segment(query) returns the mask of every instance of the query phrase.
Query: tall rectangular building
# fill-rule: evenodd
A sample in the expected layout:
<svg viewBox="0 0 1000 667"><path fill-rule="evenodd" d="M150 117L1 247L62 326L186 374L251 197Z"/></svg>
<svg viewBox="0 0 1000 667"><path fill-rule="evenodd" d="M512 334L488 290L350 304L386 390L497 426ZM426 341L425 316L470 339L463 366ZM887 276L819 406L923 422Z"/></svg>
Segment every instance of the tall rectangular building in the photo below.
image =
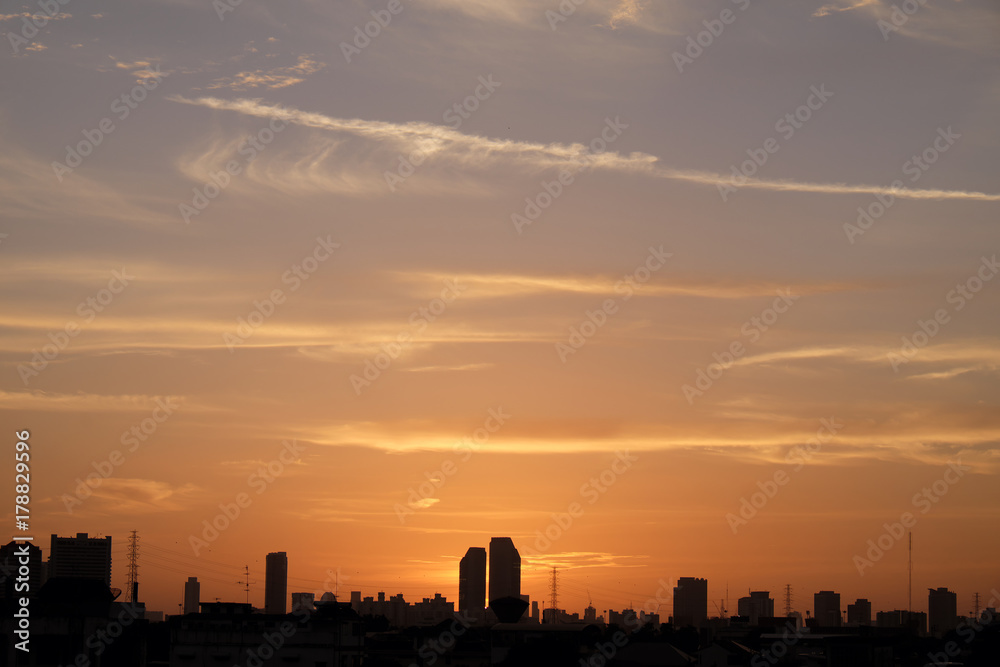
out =
<svg viewBox="0 0 1000 667"><path fill-rule="evenodd" d="M774 602L768 591L752 591L749 597L743 597L738 600L738 614L749 619L750 624L755 625L759 622L760 618L770 618L774 616Z"/></svg>
<svg viewBox="0 0 1000 667"><path fill-rule="evenodd" d="M196 577L189 577L184 586L184 600L183 609L185 614L199 613L200 609L200 584Z"/></svg>
<svg viewBox="0 0 1000 667"><path fill-rule="evenodd" d="M87 533L79 533L74 537L58 537L55 533L51 535L50 549L47 578L66 577L73 577L97 579L110 586L111 582L112 540L111 536L100 538L89 538Z"/></svg>
<svg viewBox="0 0 1000 667"><path fill-rule="evenodd" d="M673 619L674 627L694 626L699 627L707 621L708 596L707 589L707 578L680 577L673 591Z"/></svg>
<svg viewBox="0 0 1000 667"><path fill-rule="evenodd" d="M856 602L847 606L847 619L848 625L853 627L864 626L872 626L872 621L871 602L866 599L857 599Z"/></svg>
<svg viewBox="0 0 1000 667"><path fill-rule="evenodd" d="M949 631L956 629L958 620L957 609L957 597L955 592L951 592L946 588L929 589L928 604L928 615L929 633L936 637L941 637Z"/></svg>
<svg viewBox="0 0 1000 667"><path fill-rule="evenodd" d="M266 555L265 605L265 614L285 614L287 610L287 552L273 552Z"/></svg>
<svg viewBox="0 0 1000 667"><path fill-rule="evenodd" d="M521 558L511 539L507 537L495 537L491 539L489 553L489 601L505 597L520 597L520 576Z"/></svg>
<svg viewBox="0 0 1000 667"><path fill-rule="evenodd" d="M842 619L841 615L840 598L840 594L832 591L820 591L814 595L814 617L820 627L840 627Z"/></svg>
<svg viewBox="0 0 1000 667"><path fill-rule="evenodd" d="M459 594L458 607L459 611L470 610L482 611L486 606L487 553L485 548L479 547L471 547L460 561L459 582Z"/></svg>

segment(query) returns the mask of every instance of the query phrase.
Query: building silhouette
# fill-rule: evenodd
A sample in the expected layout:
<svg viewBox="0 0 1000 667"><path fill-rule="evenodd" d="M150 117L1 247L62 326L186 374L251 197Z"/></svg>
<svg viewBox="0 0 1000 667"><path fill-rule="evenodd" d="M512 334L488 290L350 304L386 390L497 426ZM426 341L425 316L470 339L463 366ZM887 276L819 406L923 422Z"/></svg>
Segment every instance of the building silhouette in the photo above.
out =
<svg viewBox="0 0 1000 667"><path fill-rule="evenodd" d="M872 626L872 610L870 601L862 598L847 606L847 622L848 626L856 627L861 626Z"/></svg>
<svg viewBox="0 0 1000 667"><path fill-rule="evenodd" d="M929 633L934 636L939 637L952 630L956 630L958 617L957 612L957 598L956 593L950 591L946 588L929 589L928 602L928 615Z"/></svg>
<svg viewBox="0 0 1000 667"><path fill-rule="evenodd" d="M291 609L292 614L299 610L312 611L315 607L315 593L311 592L292 592L291 595L292 604Z"/></svg>
<svg viewBox="0 0 1000 667"><path fill-rule="evenodd" d="M487 553L485 548L479 547L471 547L460 561L459 574L459 592L458 607L459 611L470 610L482 611L486 606Z"/></svg>
<svg viewBox="0 0 1000 667"><path fill-rule="evenodd" d="M521 558L511 539L507 537L495 537L490 540L489 555L489 602L505 597L511 597L520 598Z"/></svg>
<svg viewBox="0 0 1000 667"><path fill-rule="evenodd" d="M184 586L184 595L183 614L199 613L200 609L200 584L196 577L189 577Z"/></svg>
<svg viewBox="0 0 1000 667"><path fill-rule="evenodd" d="M891 611L879 611L876 615L876 627L881 628L904 629L918 636L925 636L927 633L927 614L923 612L913 612L905 610L893 610Z"/></svg>
<svg viewBox="0 0 1000 667"><path fill-rule="evenodd" d="M774 617L774 601L770 596L769 591L751 591L749 597L743 597L738 600L738 612L739 616L748 618L751 625L756 625L761 618L770 618Z"/></svg>
<svg viewBox="0 0 1000 667"><path fill-rule="evenodd" d="M817 625L821 627L840 627L842 623L840 600L840 594L832 591L820 591L814 595L814 618Z"/></svg>
<svg viewBox="0 0 1000 667"><path fill-rule="evenodd" d="M287 557L286 552L273 552L266 555L265 607L265 614L285 614L287 609Z"/></svg>
<svg viewBox="0 0 1000 667"><path fill-rule="evenodd" d="M254 613L250 604L215 602L205 603L197 616L172 617L169 622L169 665L301 665L356 666L362 664L365 642L362 621L348 604L331 601L317 603L315 612L294 616ZM276 638L281 638L280 649L273 649ZM140 665L139 661L114 664Z"/></svg>
<svg viewBox="0 0 1000 667"><path fill-rule="evenodd" d="M111 583L112 543L111 536L100 538L90 538L87 533L79 533L74 537L59 537L55 534L51 534L50 551L48 565L47 578L70 577L97 579L109 587Z"/></svg>
<svg viewBox="0 0 1000 667"><path fill-rule="evenodd" d="M703 625L707 620L708 595L707 590L707 579L688 577L681 577L673 590L673 622L675 627L682 627L692 625L697 627Z"/></svg>

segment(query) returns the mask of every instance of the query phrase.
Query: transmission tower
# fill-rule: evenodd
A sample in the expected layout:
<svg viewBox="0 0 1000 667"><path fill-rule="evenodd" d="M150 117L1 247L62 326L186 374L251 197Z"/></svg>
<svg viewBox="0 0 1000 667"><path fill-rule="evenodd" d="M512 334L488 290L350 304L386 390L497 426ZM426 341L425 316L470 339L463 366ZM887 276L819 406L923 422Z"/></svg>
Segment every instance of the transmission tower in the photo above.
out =
<svg viewBox="0 0 1000 667"><path fill-rule="evenodd" d="M791 616L792 612L792 602L793 598L792 591L792 586L788 583L785 587L785 616Z"/></svg>
<svg viewBox="0 0 1000 667"><path fill-rule="evenodd" d="M126 587L126 602L138 603L138 570L139 538L136 530L132 530L129 538L128 557L128 569Z"/></svg>
<svg viewBox="0 0 1000 667"><path fill-rule="evenodd" d="M980 614L980 602L981 600L980 593L976 592L974 595L974 619L978 621Z"/></svg>
<svg viewBox="0 0 1000 667"><path fill-rule="evenodd" d="M558 595L557 572L557 567L553 567L552 570L550 590L551 607L553 610L558 609Z"/></svg>

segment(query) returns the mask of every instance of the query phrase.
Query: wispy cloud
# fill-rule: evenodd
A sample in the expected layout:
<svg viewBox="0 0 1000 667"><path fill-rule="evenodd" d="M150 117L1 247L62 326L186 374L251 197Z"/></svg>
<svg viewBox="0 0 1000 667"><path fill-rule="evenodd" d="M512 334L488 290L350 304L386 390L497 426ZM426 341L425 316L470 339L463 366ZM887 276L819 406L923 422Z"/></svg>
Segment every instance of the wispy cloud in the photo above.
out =
<svg viewBox="0 0 1000 667"><path fill-rule="evenodd" d="M146 516L150 513L188 511L200 490L193 484L174 485L162 481L145 479L108 477L92 490L92 496L83 507L75 510L76 515L91 511L99 514L130 515Z"/></svg>
<svg viewBox="0 0 1000 667"><path fill-rule="evenodd" d="M456 274L406 273L406 280L435 285L448 278L471 288L463 298L494 298L520 295L570 293L600 295L612 295L619 292L616 287L621 282L621 275L580 275L574 276L556 275L502 274ZM773 297L777 291L790 288L787 284L779 282L706 280L688 276L673 276L643 285L637 293L648 296L687 296L717 299L737 299L762 296ZM860 283L833 282L829 283L797 284L791 288L795 295L826 293L863 289L867 286Z"/></svg>
<svg viewBox="0 0 1000 667"><path fill-rule="evenodd" d="M848 11L878 4L880 0L859 0L850 4L836 3L831 3L818 8L813 14L814 17L822 17L827 16L833 13Z"/></svg>
<svg viewBox="0 0 1000 667"><path fill-rule="evenodd" d="M0 22L3 22L26 18L30 20L35 17L43 18L50 21L55 20L62 20L72 18L72 14L61 12L51 15L39 13L27 12L19 12L21 13L0 14Z"/></svg>
<svg viewBox="0 0 1000 667"><path fill-rule="evenodd" d="M157 397L142 395L103 395L88 393L78 393L72 394L29 391L14 392L0 391L0 409L20 411L67 412L147 412L158 406ZM179 405L182 401L177 397L162 397L162 399Z"/></svg>
<svg viewBox="0 0 1000 667"><path fill-rule="evenodd" d="M408 372L441 372L470 371L483 370L495 367L494 363L468 363L470 364L452 365L439 365L405 368L399 369Z"/></svg>
<svg viewBox="0 0 1000 667"><path fill-rule="evenodd" d="M616 29L621 26L635 24L639 19L642 8L642 4L641 0L620 0L618 4L613 8L608 21L609 28Z"/></svg>
<svg viewBox="0 0 1000 667"><path fill-rule="evenodd" d="M190 98L176 95L168 98L172 101L263 118L276 117L301 126L350 135L402 149L421 151L426 159L446 161L466 168L485 168L505 160L535 169L587 167L594 169L643 174L652 177L714 187L735 185L731 176L719 173L667 167L656 156L640 152L625 154L610 151L595 155L583 144L543 143L497 139L462 133L448 127L422 122L394 123L390 122L340 118L244 99L226 100L212 97ZM775 179L746 179L738 188L772 191L826 194L865 194L892 193L896 198L926 200L959 200L1000 201L1000 195L973 191L930 189L894 189L881 185L825 183Z"/></svg>
<svg viewBox="0 0 1000 667"><path fill-rule="evenodd" d="M296 64L291 66L240 72L231 77L223 77L215 80L206 87L210 89L220 89L224 88L236 91L244 91L256 88L278 89L288 87L305 81L307 76L325 67L324 63L319 62L308 55L300 55Z"/></svg>
<svg viewBox="0 0 1000 667"><path fill-rule="evenodd" d="M962 2L921 3L916 11L903 13L895 0L836 0L818 8L813 14L813 18L822 18L844 12L855 11L866 19L872 21L872 27L883 31L887 39L893 34L911 39L935 43L952 48L976 52L995 54L997 30L1000 26L1000 17L992 0L966 0Z"/></svg>

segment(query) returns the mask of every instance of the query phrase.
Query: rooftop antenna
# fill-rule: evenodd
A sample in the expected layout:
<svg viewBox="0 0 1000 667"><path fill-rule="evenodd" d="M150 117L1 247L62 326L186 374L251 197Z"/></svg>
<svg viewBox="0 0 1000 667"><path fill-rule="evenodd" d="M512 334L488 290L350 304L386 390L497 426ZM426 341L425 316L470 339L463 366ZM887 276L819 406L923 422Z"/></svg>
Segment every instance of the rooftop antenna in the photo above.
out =
<svg viewBox="0 0 1000 667"><path fill-rule="evenodd" d="M244 589L246 593L246 601L249 605L250 580L249 582L249 569L248 565L245 565L245 581L237 581L236 583L244 584L245 588Z"/></svg>

